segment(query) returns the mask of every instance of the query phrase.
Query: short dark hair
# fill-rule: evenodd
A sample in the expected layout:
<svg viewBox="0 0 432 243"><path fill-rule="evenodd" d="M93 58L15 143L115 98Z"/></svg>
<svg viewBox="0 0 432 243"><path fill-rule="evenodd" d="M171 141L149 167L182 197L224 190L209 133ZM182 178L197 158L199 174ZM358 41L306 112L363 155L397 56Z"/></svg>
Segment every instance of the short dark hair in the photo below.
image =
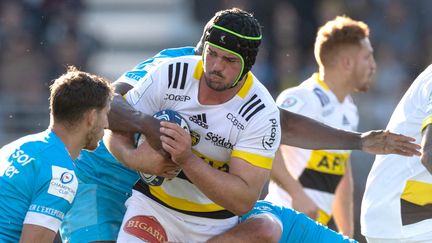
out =
<svg viewBox="0 0 432 243"><path fill-rule="evenodd" d="M65 123L69 125L74 125L76 122L81 120L85 112L94 109L100 110L106 107L106 106L113 96L113 89L108 81L99 76L90 74L79 70L73 66L69 66L66 73L56 79L50 87L50 111L53 121Z"/></svg>
<svg viewBox="0 0 432 243"><path fill-rule="evenodd" d="M369 37L369 30L368 25L361 21L356 21L346 16L336 16L333 20L329 21L319 29L316 39L315 44L315 58L319 65L325 66L329 64L333 52L338 50L338 48L343 46L350 45L360 45L361 40L365 38Z"/></svg>

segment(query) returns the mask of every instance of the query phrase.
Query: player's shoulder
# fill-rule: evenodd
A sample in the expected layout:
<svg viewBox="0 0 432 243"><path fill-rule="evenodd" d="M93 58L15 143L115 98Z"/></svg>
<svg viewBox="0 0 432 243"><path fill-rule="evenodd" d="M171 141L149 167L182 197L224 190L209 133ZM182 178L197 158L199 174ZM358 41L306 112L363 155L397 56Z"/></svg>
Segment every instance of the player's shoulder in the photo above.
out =
<svg viewBox="0 0 432 243"><path fill-rule="evenodd" d="M432 89L432 64L431 64L422 72L420 73L413 83L413 86L416 86L420 88L418 89L423 89L423 86L431 87Z"/></svg>
<svg viewBox="0 0 432 243"><path fill-rule="evenodd" d="M60 157L66 155L66 149L61 141L55 134L55 133L49 130L48 130L35 134L28 135L18 139L4 146L1 150L2 156L26 156L30 158L45 157L51 157L55 158L60 159Z"/></svg>
<svg viewBox="0 0 432 243"><path fill-rule="evenodd" d="M155 57L176 57L181 56L194 55L195 53L195 48L193 47L187 46L185 47L171 48L165 49L159 52Z"/></svg>
<svg viewBox="0 0 432 243"><path fill-rule="evenodd" d="M242 88L239 92L239 95L242 96L242 92L243 93L248 95L243 95L246 99L251 98L256 99L253 97L255 97L260 100L267 106L272 109L277 109L277 107L273 97L268 90L259 80L252 72L249 72L245 82Z"/></svg>
<svg viewBox="0 0 432 243"><path fill-rule="evenodd" d="M287 88L281 92L278 96L276 100L277 105L283 109L289 110L293 112L299 112L302 108L306 106L310 107L314 107L323 102L325 103L329 103L329 98L321 87L311 78L309 78L297 86Z"/></svg>

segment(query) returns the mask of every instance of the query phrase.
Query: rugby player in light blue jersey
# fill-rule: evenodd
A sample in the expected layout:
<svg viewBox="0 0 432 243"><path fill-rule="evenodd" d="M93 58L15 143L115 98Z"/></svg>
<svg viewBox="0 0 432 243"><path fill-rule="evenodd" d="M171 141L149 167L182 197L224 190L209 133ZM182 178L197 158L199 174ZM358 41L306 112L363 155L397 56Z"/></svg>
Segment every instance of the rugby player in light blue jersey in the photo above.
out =
<svg viewBox="0 0 432 243"><path fill-rule="evenodd" d="M124 205L125 201L131 194L133 186L138 179L137 170L145 170L144 172L155 174L159 174L167 168L162 165L155 165L152 171L138 164L138 160L136 165L128 164L127 167L119 162L107 149L101 139L98 149L94 152L82 151L76 162L76 172L80 186L77 193L74 204L70 211L66 216L61 228L60 233L63 240L73 243L101 241L115 241L126 209ZM168 49L162 51L153 57L137 65L134 69L123 74L113 85L117 94L123 95L136 84L136 82L145 76L149 70L159 63L173 57L189 55L195 55L195 47L184 47ZM149 131L149 126L141 127L133 126L122 123L123 119L118 119L118 122L110 122L110 128L114 130L117 128L124 131L126 127L145 133ZM123 97L115 97L121 101L122 103ZM138 151L142 154L147 154L143 151ZM122 109L131 109L126 106ZM158 141L159 136L155 136ZM146 119L141 116L140 119ZM134 113L131 117L138 113Z"/></svg>
<svg viewBox="0 0 432 243"><path fill-rule="evenodd" d="M100 77L79 71L73 67L69 67L68 72L54 81L50 88L50 125L48 129L40 133L26 136L4 146L0 151L0 242L52 242L64 216L70 208L76 194L78 182L74 169L74 161L82 149L95 150L108 124L107 114L109 109L113 91L109 83Z"/></svg>

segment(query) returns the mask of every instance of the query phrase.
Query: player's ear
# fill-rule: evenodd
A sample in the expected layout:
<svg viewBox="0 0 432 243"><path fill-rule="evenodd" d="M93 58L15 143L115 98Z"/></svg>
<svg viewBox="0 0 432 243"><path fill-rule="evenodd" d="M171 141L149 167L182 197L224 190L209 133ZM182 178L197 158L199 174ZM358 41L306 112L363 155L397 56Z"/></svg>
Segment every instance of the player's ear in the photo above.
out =
<svg viewBox="0 0 432 243"><path fill-rule="evenodd" d="M349 55L348 52L340 55L340 65L342 66L343 70L347 70L348 71L352 69L354 65L354 61L352 55Z"/></svg>
<svg viewBox="0 0 432 243"><path fill-rule="evenodd" d="M96 122L98 117L98 113L96 109L94 108L87 111L84 116L85 116L84 118L86 123L89 127L93 127Z"/></svg>

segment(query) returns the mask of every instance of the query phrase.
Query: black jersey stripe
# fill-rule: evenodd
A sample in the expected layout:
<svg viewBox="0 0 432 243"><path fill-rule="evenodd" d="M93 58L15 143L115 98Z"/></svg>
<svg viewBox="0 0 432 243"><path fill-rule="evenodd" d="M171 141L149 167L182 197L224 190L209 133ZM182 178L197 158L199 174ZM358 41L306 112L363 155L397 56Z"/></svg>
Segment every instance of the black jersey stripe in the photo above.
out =
<svg viewBox="0 0 432 243"><path fill-rule="evenodd" d="M207 123L206 117L206 113L203 113L202 116L202 121L205 123Z"/></svg>
<svg viewBox="0 0 432 243"><path fill-rule="evenodd" d="M255 93L249 101L248 101L243 105L238 113L239 114L241 114L244 108L256 98L257 96Z"/></svg>
<svg viewBox="0 0 432 243"><path fill-rule="evenodd" d="M249 121L250 118L252 117L261 110L265 108L265 106L266 105L262 104L254 110L254 111L244 120Z"/></svg>
<svg viewBox="0 0 432 243"><path fill-rule="evenodd" d="M174 68L174 64L169 64L168 69L168 79L169 83L168 84L168 88L180 89L184 89L186 84L188 67L188 63L185 63L177 62ZM179 85L179 82L180 76L180 72L182 73L181 76L181 80ZM183 65L183 68L180 67Z"/></svg>
<svg viewBox="0 0 432 243"><path fill-rule="evenodd" d="M188 63L184 63L183 66L182 77L181 86L180 84L180 89L184 89L186 81L188 68Z"/></svg>
<svg viewBox="0 0 432 243"><path fill-rule="evenodd" d="M304 186L303 187L317 190L332 193L334 193L339 183L342 178L342 175L337 175L324 173L310 169L306 168L303 172L299 178L300 183Z"/></svg>
<svg viewBox="0 0 432 243"><path fill-rule="evenodd" d="M138 191L142 193L151 199L164 206L173 210L186 214L201 217L217 219L224 219L229 218L235 216L233 213L227 210L223 210L210 212L196 212L181 210L170 206L151 194L150 190L148 185L143 182L142 180L138 180L135 184L133 188L133 189Z"/></svg>
<svg viewBox="0 0 432 243"><path fill-rule="evenodd" d="M432 204L420 205L415 204L410 202L403 199L400 199L401 207L401 213L402 225L407 225L420 222L421 221L428 219L432 219Z"/></svg>
<svg viewBox="0 0 432 243"><path fill-rule="evenodd" d="M182 63L178 62L176 64L175 76L173 86L173 88L177 88L180 74L180 68L181 64Z"/></svg>
<svg viewBox="0 0 432 243"><path fill-rule="evenodd" d="M261 104L261 99L259 99L257 100L250 105L246 109L241 115L243 117L254 107L258 105L260 102Z"/></svg>
<svg viewBox="0 0 432 243"><path fill-rule="evenodd" d="M168 67L168 79L169 83L168 84L168 88L170 88L172 84L173 68L173 64L170 64Z"/></svg>

